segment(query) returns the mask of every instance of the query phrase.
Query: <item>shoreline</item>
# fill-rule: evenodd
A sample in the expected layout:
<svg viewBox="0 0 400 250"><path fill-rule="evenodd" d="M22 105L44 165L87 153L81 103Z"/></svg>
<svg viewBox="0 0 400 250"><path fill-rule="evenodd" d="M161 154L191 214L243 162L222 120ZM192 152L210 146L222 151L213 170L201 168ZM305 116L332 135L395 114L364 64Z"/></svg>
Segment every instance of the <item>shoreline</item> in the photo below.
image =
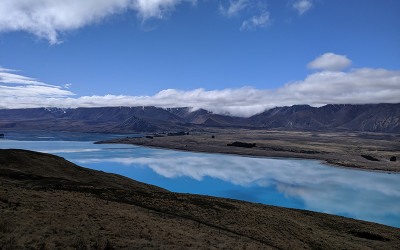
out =
<svg viewBox="0 0 400 250"><path fill-rule="evenodd" d="M305 133L299 136L299 132L279 132L275 132L285 140L281 140L276 137L272 138L264 133L260 136L256 134L252 136L240 132L234 131L221 135L221 131L219 131L219 139L211 138L209 133L202 133L191 135L154 137L150 139L145 137L135 138L130 137L105 141L94 142L100 144L128 144L152 148L174 150L188 152L208 153L232 155L247 157L256 157L276 159L294 159L315 160L332 167L365 171L387 173L400 173L400 161L396 161L392 162L387 159L391 155L399 155L398 151L392 148L376 150L378 148L392 143L396 147L400 147L396 141L374 140L356 138L361 141L357 144L354 143L354 136L350 137L346 134L340 138L332 139L330 134L320 134L318 139L312 138ZM250 148L227 146L227 144L235 141L256 142L257 146ZM362 155L371 155L379 159L378 161L373 161L365 159ZM326 140L329 135L329 141Z"/></svg>
<svg viewBox="0 0 400 250"><path fill-rule="evenodd" d="M314 158L299 158L293 157L265 156L259 156L243 154L231 153L210 152L208 151L195 151L184 149L170 148L158 146L147 146L139 144L125 143L117 143L104 141L99 141L94 144L125 144L132 145L140 147L155 149L169 150L181 152L212 154L243 157L256 158L272 159L285 160L300 160L317 161L322 164L329 167L345 169L349 170L353 170L369 172L383 173L392 174L400 174L400 170L396 171L379 170L369 169L365 169L347 166L337 165L330 163L325 160Z"/></svg>

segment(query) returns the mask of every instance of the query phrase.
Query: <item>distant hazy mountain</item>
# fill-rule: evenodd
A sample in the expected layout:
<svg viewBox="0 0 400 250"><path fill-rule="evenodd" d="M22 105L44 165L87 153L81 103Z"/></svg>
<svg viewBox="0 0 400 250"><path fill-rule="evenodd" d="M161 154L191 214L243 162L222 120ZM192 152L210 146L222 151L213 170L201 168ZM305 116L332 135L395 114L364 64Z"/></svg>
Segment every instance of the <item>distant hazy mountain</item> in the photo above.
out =
<svg viewBox="0 0 400 250"><path fill-rule="evenodd" d="M193 111L189 108L172 108L166 109L154 107L113 107L91 108L62 109L56 108L10 109L0 110L0 130L25 130L29 129L48 130L60 130L90 132L121 132L125 133L170 131L209 127L237 127L270 129L275 128L295 130L344 130L400 133L400 104L368 104L366 105L326 105L318 108L305 105L297 105L289 107L280 107L274 108L248 118L235 117L215 114L203 109Z"/></svg>

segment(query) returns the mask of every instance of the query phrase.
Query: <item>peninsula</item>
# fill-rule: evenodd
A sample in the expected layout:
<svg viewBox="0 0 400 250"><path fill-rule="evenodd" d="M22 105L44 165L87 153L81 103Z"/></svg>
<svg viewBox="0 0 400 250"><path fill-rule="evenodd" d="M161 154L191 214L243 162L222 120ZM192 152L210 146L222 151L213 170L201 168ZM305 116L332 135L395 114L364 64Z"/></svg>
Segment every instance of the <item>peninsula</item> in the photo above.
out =
<svg viewBox="0 0 400 250"><path fill-rule="evenodd" d="M365 132L343 132L268 130L240 129L228 129L208 128L200 132L179 133L171 134L166 133L143 137L129 137L96 143L104 143L131 144L140 146L199 152L233 154L246 156L311 159L319 160L334 166L371 171L400 172L400 134ZM251 147L244 146L247 144L252 145Z"/></svg>

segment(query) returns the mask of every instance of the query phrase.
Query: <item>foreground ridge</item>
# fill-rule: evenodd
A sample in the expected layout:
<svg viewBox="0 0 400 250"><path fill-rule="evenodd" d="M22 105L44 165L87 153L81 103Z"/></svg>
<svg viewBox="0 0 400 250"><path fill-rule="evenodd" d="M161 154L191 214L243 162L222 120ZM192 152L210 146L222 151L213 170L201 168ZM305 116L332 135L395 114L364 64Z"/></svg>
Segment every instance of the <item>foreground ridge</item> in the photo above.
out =
<svg viewBox="0 0 400 250"><path fill-rule="evenodd" d="M323 249L342 248L368 248L395 249L400 243L400 229L373 223L320 213L258 204L236 200L197 195L174 193L161 188L132 180L126 177L83 168L69 162L62 158L47 154L23 150L0 150L0 247L5 249L20 248L90 248L94 249L131 248L175 248L179 247L190 248L212 247L225 248L319 248Z"/></svg>

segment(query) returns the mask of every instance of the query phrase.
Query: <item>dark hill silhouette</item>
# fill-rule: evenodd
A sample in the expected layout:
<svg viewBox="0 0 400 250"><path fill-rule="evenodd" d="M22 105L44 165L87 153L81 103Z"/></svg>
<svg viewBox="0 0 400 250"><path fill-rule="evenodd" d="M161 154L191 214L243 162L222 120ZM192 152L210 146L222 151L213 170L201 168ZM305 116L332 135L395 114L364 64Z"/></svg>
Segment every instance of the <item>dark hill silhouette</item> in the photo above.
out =
<svg viewBox="0 0 400 250"><path fill-rule="evenodd" d="M317 108L306 105L286 107L281 107L275 108L249 118L248 117L249 124L256 127L271 128L281 128L305 130L337 130L337 129L353 131L388 132L400 133L400 104L368 104L366 105L327 105Z"/></svg>

